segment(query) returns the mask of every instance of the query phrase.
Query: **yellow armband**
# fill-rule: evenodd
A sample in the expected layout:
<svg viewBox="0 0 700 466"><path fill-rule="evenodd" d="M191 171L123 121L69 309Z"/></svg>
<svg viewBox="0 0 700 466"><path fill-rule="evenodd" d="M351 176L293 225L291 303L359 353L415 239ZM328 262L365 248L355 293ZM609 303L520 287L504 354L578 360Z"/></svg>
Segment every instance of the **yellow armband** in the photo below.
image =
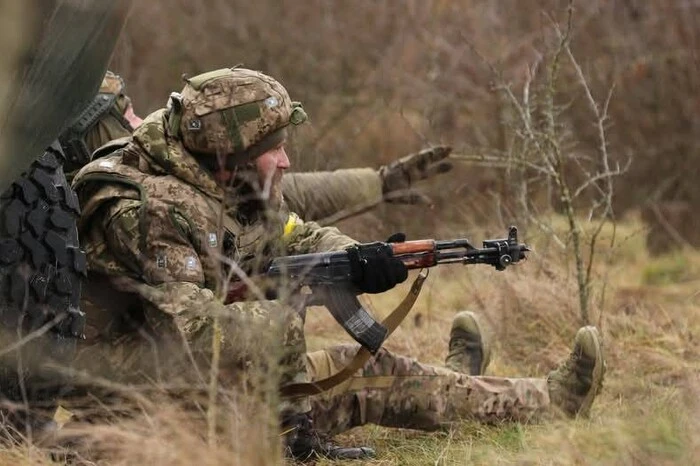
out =
<svg viewBox="0 0 700 466"><path fill-rule="evenodd" d="M284 226L283 234L283 238L288 238L292 234L294 230L297 226L302 224L303 222L295 213L291 212L288 216L287 220Z"/></svg>

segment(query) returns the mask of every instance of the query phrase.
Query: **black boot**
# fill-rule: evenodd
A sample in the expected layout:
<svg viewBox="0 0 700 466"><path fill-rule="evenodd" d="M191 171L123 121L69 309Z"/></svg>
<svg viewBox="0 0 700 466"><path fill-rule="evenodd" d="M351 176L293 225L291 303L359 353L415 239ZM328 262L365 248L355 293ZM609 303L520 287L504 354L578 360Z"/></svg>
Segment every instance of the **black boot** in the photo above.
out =
<svg viewBox="0 0 700 466"><path fill-rule="evenodd" d="M368 447L343 447L321 437L315 429L309 413L286 416L282 421L282 432L285 433L286 454L298 460L303 461L324 458L339 460L348 459L348 460L373 458L375 454L374 450Z"/></svg>

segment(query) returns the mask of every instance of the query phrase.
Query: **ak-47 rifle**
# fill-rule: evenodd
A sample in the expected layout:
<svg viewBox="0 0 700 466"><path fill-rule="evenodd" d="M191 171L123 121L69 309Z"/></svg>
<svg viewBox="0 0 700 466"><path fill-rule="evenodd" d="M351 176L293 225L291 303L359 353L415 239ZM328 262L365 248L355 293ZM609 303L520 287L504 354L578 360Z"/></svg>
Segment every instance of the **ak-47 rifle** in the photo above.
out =
<svg viewBox="0 0 700 466"><path fill-rule="evenodd" d="M304 254L274 258L265 273L266 278L281 282L294 288L309 287L312 293L307 296L306 305L324 305L343 328L359 343L373 354L380 348L387 335L386 327L375 320L357 299L357 295L361 293L352 283L350 251L345 250L332 252ZM493 266L500 271L524 258L529 248L518 242L516 227L510 227L507 238L484 240L482 248L476 248L467 239L441 240L427 239L394 243L376 242L359 244L353 247L361 262L375 255L389 253L403 262L407 269L422 269L444 264L485 264Z"/></svg>

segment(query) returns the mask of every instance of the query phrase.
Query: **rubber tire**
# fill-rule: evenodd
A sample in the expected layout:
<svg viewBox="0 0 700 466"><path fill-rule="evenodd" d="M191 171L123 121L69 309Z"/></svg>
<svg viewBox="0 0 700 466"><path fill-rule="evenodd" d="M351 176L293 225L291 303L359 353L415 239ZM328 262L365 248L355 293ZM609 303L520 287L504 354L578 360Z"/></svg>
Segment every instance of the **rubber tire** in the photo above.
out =
<svg viewBox="0 0 700 466"><path fill-rule="evenodd" d="M28 406L31 411L2 412L24 436L28 428L36 429L49 420L58 399L70 387L64 371L45 367L49 364L54 367L68 368L75 355L77 339L82 337L86 320L79 307L82 280L86 273L86 255L79 247L76 222L80 212L78 200L67 181L62 168L63 155L58 144L54 144L35 160L28 171L0 196L0 329L2 340L11 344L30 335L38 335L16 349L0 356L0 395L4 400Z"/></svg>

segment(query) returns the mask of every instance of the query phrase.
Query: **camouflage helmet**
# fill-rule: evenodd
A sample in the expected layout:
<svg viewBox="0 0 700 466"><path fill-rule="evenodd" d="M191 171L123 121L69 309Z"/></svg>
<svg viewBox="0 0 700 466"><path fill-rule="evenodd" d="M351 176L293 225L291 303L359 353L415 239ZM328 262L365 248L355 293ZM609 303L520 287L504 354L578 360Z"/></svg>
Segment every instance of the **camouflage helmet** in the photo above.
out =
<svg viewBox="0 0 700 466"><path fill-rule="evenodd" d="M285 88L276 80L260 72L242 68L225 68L185 79L186 85L180 94L172 93L169 103L169 127L171 134L179 138L187 150L198 155L227 155L227 165L243 165L284 141L288 124L298 125L305 121L307 117L300 103L291 101Z"/></svg>

